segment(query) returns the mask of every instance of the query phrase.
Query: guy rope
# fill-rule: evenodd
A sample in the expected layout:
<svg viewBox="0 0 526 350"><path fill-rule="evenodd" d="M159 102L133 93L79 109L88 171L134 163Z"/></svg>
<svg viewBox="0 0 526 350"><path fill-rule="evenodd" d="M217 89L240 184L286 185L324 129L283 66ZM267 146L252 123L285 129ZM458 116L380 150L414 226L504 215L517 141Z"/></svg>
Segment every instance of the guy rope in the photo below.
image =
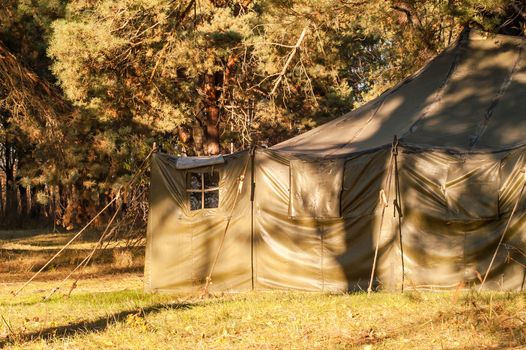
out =
<svg viewBox="0 0 526 350"><path fill-rule="evenodd" d="M202 297L207 297L209 294L209 289L212 279L212 275L214 271L216 265L219 259L222 249L232 218L232 216L237 205L238 199L243 187L244 181L246 177L248 166L251 161L251 150L247 159L245 163L243 171L239 178L238 188L237 189L232 207L229 214L223 234L217 251L215 257L213 261L208 276L207 274L205 285L203 289Z"/></svg>
<svg viewBox="0 0 526 350"><path fill-rule="evenodd" d="M382 211L380 225L379 229L376 243L375 250L371 272L370 279L367 291L369 296L372 291L372 287L374 279L379 250L379 246L381 237L386 209L388 205L389 201L390 192L393 168L393 161L398 145L398 140L395 134L391 149L390 157L388 165L388 171L383 188L379 191L379 199L381 203L382 207ZM387 188L387 196L385 191Z"/></svg>
<svg viewBox="0 0 526 350"><path fill-rule="evenodd" d="M481 291L485 283L491 269L495 260L500 247L503 242L510 225L513 217L518 207L519 202L522 197L524 190L526 186L526 169L522 169L521 172L523 175L523 183L520 191L509 218L508 219L501 235L500 239L489 264L479 287L479 291Z"/></svg>
<svg viewBox="0 0 526 350"><path fill-rule="evenodd" d="M86 229L103 213L114 203L120 198L122 191L128 189L138 178L145 170L148 161L157 149L155 145L154 146L142 163L138 170L134 175L130 181L125 184L120 186L112 200L108 203L76 234L56 253L23 285L18 290L11 292L13 296L16 296L26 287L43 271L68 247L78 238L79 238ZM116 216L116 213L110 221L97 245L95 251L106 234L110 225ZM93 255L94 251L75 268L73 272L78 269L80 265L87 264ZM48 297L52 295L59 288L55 288ZM71 273L64 281L68 279L73 274Z"/></svg>

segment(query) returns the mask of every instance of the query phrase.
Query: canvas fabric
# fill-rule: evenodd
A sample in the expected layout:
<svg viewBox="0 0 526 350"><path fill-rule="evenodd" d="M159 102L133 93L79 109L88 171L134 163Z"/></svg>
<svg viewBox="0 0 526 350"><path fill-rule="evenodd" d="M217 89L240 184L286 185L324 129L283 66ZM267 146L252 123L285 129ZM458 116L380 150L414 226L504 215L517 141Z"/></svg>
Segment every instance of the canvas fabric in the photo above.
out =
<svg viewBox="0 0 526 350"><path fill-rule="evenodd" d="M450 153L439 150L424 151L400 143L396 160L390 163L391 148L335 160L341 167L340 217L327 217L325 207L318 208L308 216L295 217L290 215L293 165L302 159L272 150L256 150L253 159L248 152L226 157L221 173L220 208L193 212L188 210L188 199L183 191L187 170L176 170L171 156L156 154L152 163L152 185L150 218L148 229L146 280L148 290L194 291L202 289L226 227L229 209L234 205L234 193L239 190L239 177L247 171L212 279L211 291L232 291L287 289L318 291L344 291L366 289L371 271L375 248L379 242L379 255L374 284L377 288L400 290L404 281L405 288L441 289L476 286L486 270L515 203L518 207L484 288L514 290L523 288L526 244L526 199L518 197L525 180L524 175L526 149L522 147L513 150L483 154ZM400 186L400 203L403 210L400 231L398 214L393 205L396 183ZM333 184L329 182L315 190L322 196L335 195ZM381 189L387 193L389 204L382 217ZM386 181L389 168L396 166L399 174Z"/></svg>
<svg viewBox="0 0 526 350"><path fill-rule="evenodd" d="M457 43L433 59L417 73L363 106L343 116L305 133L274 146L273 149L294 154L308 154L329 157L371 150L390 144L394 135L408 143L422 147L468 150L491 151L511 148L524 144L524 133L526 129L526 120L522 117L526 107L526 55L524 51L525 42L523 38L489 34L473 30L462 35Z"/></svg>
<svg viewBox="0 0 526 350"><path fill-rule="evenodd" d="M185 169L177 167L177 158L164 154L155 154L152 161L150 210L147 234L145 280L148 291L200 291L211 273L210 291L234 291L288 289L314 291L347 291L367 289L377 246L379 252L373 287L388 290L412 289L447 289L478 286L488 267L509 220L509 226L483 288L497 290L522 290L525 282L526 242L526 195L520 196L525 180L526 91L526 75L522 39L471 32L463 35L456 44L433 60L417 74L358 110L269 149L260 148L208 160L184 161ZM219 209L189 210L188 172L208 172L219 171ZM217 255L216 268L211 269Z"/></svg>

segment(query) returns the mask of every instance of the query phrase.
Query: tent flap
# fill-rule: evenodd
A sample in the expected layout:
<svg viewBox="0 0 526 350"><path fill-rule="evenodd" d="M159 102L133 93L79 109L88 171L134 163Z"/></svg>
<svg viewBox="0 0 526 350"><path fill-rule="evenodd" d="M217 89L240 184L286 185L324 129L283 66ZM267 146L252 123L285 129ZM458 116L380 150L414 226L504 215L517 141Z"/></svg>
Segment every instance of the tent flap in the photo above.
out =
<svg viewBox="0 0 526 350"><path fill-rule="evenodd" d="M291 187L289 213L292 218L337 218L341 216L340 209L340 196L342 188L344 164L344 160L341 159L331 160L324 159L320 160L304 160L296 159L290 161L290 177Z"/></svg>
<svg viewBox="0 0 526 350"><path fill-rule="evenodd" d="M449 220L465 220L492 219L498 217L499 213L498 200L500 181L500 161L491 162L488 164L474 159L469 161L455 162L449 164L447 179L444 190L447 203Z"/></svg>

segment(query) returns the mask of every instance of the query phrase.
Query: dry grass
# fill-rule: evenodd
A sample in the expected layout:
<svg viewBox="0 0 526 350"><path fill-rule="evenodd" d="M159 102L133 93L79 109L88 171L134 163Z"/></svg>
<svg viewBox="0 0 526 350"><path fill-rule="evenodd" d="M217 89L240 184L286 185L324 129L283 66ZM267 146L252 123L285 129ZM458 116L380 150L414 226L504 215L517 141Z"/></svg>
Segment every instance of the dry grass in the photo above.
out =
<svg viewBox="0 0 526 350"><path fill-rule="evenodd" d="M128 271L142 266L142 252L133 252L118 248L105 251L86 279L81 280L71 296L67 297L71 283L57 283L87 251L83 249L70 249L40 280L32 284L17 297L12 297L9 292L18 288L25 277L43 263L53 249L30 250L0 249L0 278L7 276L11 279L0 279L0 336L0 348L27 349L92 349L96 348L145 349L415 349L463 349L526 348L526 296L521 293L489 293L479 294L474 292L428 293L419 292L393 293L377 293L368 298L364 293L335 295L315 293L287 292L256 292L218 296L203 300L195 296L158 295L142 293L142 273L108 274L117 269ZM3 244L25 244L32 245L31 237L18 237L4 239ZM52 246L65 237L45 238L36 235L36 241L47 247ZM50 299L43 300L53 287L61 287Z"/></svg>
<svg viewBox="0 0 526 350"><path fill-rule="evenodd" d="M31 275L37 271L67 242L73 237L74 233L51 233L39 231L0 231L0 281L20 281L28 279ZM144 247L127 249L122 242L116 242L106 249L98 251L93 262L88 265L81 273L84 278L90 278L121 273L142 272L144 264ZM92 232L76 241L71 245L55 260L50 264L38 278L40 280L58 279L65 276L87 256L96 244L98 232ZM73 277L81 275L77 273Z"/></svg>
<svg viewBox="0 0 526 350"><path fill-rule="evenodd" d="M283 349L464 349L521 348L526 345L526 300L524 295L516 293L489 293L485 294L465 293L408 293L404 294L378 293L369 298L364 293L337 295L290 292L259 292L220 296L204 300L190 296L182 297L144 293L137 289L141 282L137 278L130 277L117 280L91 280L83 283L77 293L68 298L58 294L47 301L40 300L42 284L33 286L25 295L14 299L6 294L0 295L0 312L7 320L0 327L0 343L8 348L27 349L81 349L104 348L139 349L233 349Z"/></svg>

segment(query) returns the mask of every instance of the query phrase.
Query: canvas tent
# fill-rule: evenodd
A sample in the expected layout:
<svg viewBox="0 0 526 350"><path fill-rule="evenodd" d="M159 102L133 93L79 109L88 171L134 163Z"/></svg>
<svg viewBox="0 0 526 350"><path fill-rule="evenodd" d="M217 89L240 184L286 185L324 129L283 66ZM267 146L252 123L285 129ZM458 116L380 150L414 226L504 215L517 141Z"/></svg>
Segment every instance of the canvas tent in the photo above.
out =
<svg viewBox="0 0 526 350"><path fill-rule="evenodd" d="M454 45L432 60L416 74L364 106L313 130L268 149L260 149L212 158L179 158L157 152L152 161L150 216L148 226L145 279L147 291L189 291L202 289L210 275L210 291L233 291L279 289L322 291L366 290L377 251L373 286L384 289L417 288L443 289L477 285L489 266L495 251L499 247L483 288L521 290L525 282L524 257L526 250L526 195L521 194L525 184L526 150L526 57L522 38L466 31Z"/></svg>

